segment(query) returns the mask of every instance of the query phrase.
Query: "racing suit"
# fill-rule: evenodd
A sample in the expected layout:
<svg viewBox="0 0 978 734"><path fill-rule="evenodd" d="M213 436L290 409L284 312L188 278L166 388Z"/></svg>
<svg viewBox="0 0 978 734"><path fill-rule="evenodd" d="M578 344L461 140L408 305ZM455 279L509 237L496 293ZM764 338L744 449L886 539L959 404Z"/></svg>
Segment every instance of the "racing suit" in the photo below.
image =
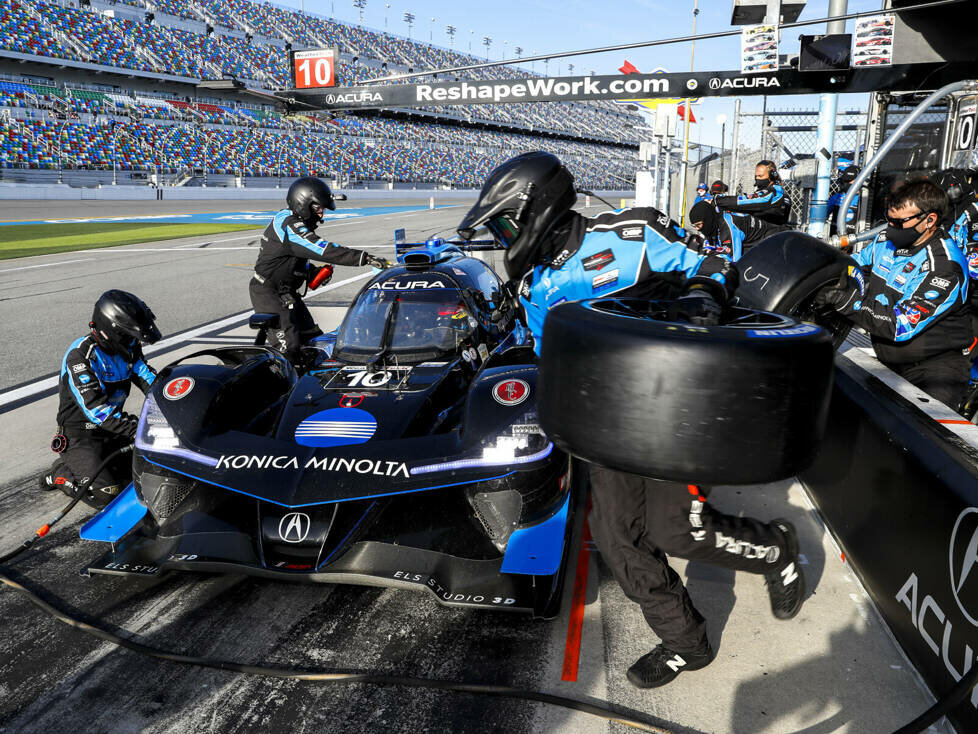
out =
<svg viewBox="0 0 978 734"><path fill-rule="evenodd" d="M67 447L55 462L52 472L55 484L64 485L64 479L78 484L90 478L98 466L111 452L132 442L136 431L137 417L122 411L134 382L145 394L156 379L156 372L143 360L140 348L135 347L133 363L121 356L110 354L96 344L95 338L90 335L76 340L71 344L62 361L59 384L58 432L67 439ZM131 457L124 455L107 466L94 481L91 488L96 498L106 503L131 481Z"/></svg>
<svg viewBox="0 0 978 734"><path fill-rule="evenodd" d="M963 396L969 381L970 364L965 354L972 342L973 334L967 301L968 268L965 256L939 228L932 237L916 247L897 249L882 236L854 256L861 267L852 274L858 284L836 309L870 334L877 357L885 365L936 399L954 408Z"/></svg>
<svg viewBox="0 0 978 734"><path fill-rule="evenodd" d="M969 286L969 299L973 332L978 336L978 202L971 201L947 228L951 238L961 251L968 263Z"/></svg>
<svg viewBox="0 0 978 734"><path fill-rule="evenodd" d="M734 213L749 214L769 223L777 225L786 225L791 212L791 202L780 183L771 182L768 186L757 190L751 194L720 196L715 197L714 202L718 209Z"/></svg>
<svg viewBox="0 0 978 734"><path fill-rule="evenodd" d="M597 546L626 595L639 604L648 623L670 650L679 653L692 653L707 646L706 625L676 573L668 565L667 554L719 564L730 568L765 574L777 571L787 548L781 530L756 520L721 514L705 504L705 493L691 485L659 481L596 466L591 466L592 510L590 525ZM677 295L687 277L700 282L705 279L731 291L736 285L737 271L730 261L718 256L697 254L702 242L689 236L665 215L652 208L635 208L603 213L589 220L578 214L561 233L565 240L551 249L558 253L549 265L536 267L520 285L529 328L539 344L547 310L565 301L612 294L671 298Z"/></svg>
<svg viewBox="0 0 978 734"><path fill-rule="evenodd" d="M556 255L549 264L536 266L521 282L520 293L528 327L534 337L538 356L547 310L563 302L613 294L653 298L675 298L688 277L707 282L731 295L737 283L737 273L729 261L714 255L700 255L701 239L691 236L655 208L630 208L603 213L590 219L576 214L556 235L563 240L552 248Z"/></svg>
<svg viewBox="0 0 978 734"><path fill-rule="evenodd" d="M366 264L369 256L367 252L340 246L322 239L315 232L315 228L306 224L286 208L277 213L262 235L259 253L249 288L252 305L257 313L273 313L279 315L280 325L271 343L289 357L290 361L297 362L302 345L321 333L297 290L307 279L310 260L340 265L359 266Z"/></svg>
<svg viewBox="0 0 978 734"><path fill-rule="evenodd" d="M736 261L756 244L767 237L779 232L790 230L789 226L771 224L752 215L742 214L731 214L727 212L720 212L721 216L716 232L712 235L706 237L706 241L702 249L704 253L712 252L729 259Z"/></svg>

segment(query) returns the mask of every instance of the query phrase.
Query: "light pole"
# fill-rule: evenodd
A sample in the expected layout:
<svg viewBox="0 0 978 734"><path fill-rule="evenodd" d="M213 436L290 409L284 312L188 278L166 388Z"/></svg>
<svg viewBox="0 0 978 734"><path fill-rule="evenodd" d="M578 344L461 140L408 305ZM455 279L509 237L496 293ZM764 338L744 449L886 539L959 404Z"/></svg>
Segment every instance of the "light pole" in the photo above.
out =
<svg viewBox="0 0 978 734"><path fill-rule="evenodd" d="M572 64L568 64L569 75L573 76L574 68L574 64L570 63Z"/></svg>
<svg viewBox="0 0 978 734"><path fill-rule="evenodd" d="M63 147L63 136L67 126L69 123L69 118L66 117L58 133L58 162L59 168L57 184L63 184L63 155L62 151Z"/></svg>
<svg viewBox="0 0 978 734"><path fill-rule="evenodd" d="M429 43L433 43L433 26L436 19L433 17L430 18L429 31Z"/></svg>
<svg viewBox="0 0 978 734"><path fill-rule="evenodd" d="M492 38L487 36L482 38L482 43L486 48L486 60L490 59L489 58L489 53L492 42Z"/></svg>
<svg viewBox="0 0 978 734"><path fill-rule="evenodd" d="M411 39L411 34L413 26L414 21L416 17L412 12L406 11L403 15L403 21L407 24L408 28L408 38Z"/></svg>
<svg viewBox="0 0 978 734"><path fill-rule="evenodd" d="M117 186L117 146L118 132L122 127L122 123L120 123L113 121L111 128L111 132L113 140L113 174L112 185Z"/></svg>
<svg viewBox="0 0 978 734"><path fill-rule="evenodd" d="M457 28L451 25L447 25L445 30L450 40L450 48L454 51L454 38L457 31Z"/></svg>
<svg viewBox="0 0 978 734"><path fill-rule="evenodd" d="M281 187L282 174L281 161L281 157L286 145L287 134L283 134L277 155L276 167L278 174L278 180L276 188L280 189Z"/></svg>
<svg viewBox="0 0 978 734"><path fill-rule="evenodd" d="M518 60L519 60L523 51L523 47L517 46L514 48L514 52Z"/></svg>
<svg viewBox="0 0 978 734"><path fill-rule="evenodd" d="M472 43L474 31L473 29L470 29L469 34L470 32L470 38L469 43L468 50L471 55L472 51Z"/></svg>
<svg viewBox="0 0 978 734"><path fill-rule="evenodd" d="M353 0L353 6L358 9L359 15L359 25L362 26L363 24L363 16L364 10L367 4L367 0Z"/></svg>
<svg viewBox="0 0 978 734"><path fill-rule="evenodd" d="M716 122L721 125L721 144L720 149L721 153L720 160L720 180L724 181L724 165L725 143L725 126L727 119L726 113L717 114Z"/></svg>
<svg viewBox="0 0 978 734"><path fill-rule="evenodd" d="M687 191L688 161L690 122L691 115L690 108L691 99L687 97L684 101L684 141L682 163L681 186L681 196L680 225L685 226ZM695 37L696 31L696 21L699 13L698 6L698 0L694 0L693 21L692 35ZM690 70L692 73L694 66L695 40L691 44L691 57Z"/></svg>
<svg viewBox="0 0 978 734"><path fill-rule="evenodd" d="M391 6L391 3L385 3L384 27L385 31L386 31L388 27L388 12Z"/></svg>

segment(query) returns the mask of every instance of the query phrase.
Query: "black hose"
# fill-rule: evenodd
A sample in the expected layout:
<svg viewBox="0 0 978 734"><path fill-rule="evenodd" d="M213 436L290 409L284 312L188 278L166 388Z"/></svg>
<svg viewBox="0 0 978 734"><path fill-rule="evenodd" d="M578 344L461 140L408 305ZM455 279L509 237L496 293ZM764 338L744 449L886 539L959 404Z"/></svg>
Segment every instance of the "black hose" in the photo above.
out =
<svg viewBox="0 0 978 734"><path fill-rule="evenodd" d="M948 713L965 699L978 683L978 662L976 662L968 672L962 677L960 681L939 699L928 709L912 721L894 732L894 734L916 734L923 731Z"/></svg>

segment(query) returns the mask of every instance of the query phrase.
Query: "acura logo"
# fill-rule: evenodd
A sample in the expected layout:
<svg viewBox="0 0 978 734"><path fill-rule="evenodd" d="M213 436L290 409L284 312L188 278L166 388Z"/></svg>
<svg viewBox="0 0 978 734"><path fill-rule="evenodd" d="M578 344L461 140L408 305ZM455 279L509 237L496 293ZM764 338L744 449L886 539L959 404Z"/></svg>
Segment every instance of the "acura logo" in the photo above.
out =
<svg viewBox="0 0 978 734"><path fill-rule="evenodd" d="M709 84L709 89L714 90L719 89L721 85L721 80L715 77L710 79Z"/></svg>
<svg viewBox="0 0 978 734"><path fill-rule="evenodd" d="M978 626L978 508L971 507L965 510L959 515L952 532L949 549L949 561L952 592L964 616L974 625Z"/></svg>
<svg viewBox="0 0 978 734"><path fill-rule="evenodd" d="M309 532L311 524L310 517L304 513L295 512L284 515L281 519L278 530L281 540L290 543L300 543L305 540Z"/></svg>

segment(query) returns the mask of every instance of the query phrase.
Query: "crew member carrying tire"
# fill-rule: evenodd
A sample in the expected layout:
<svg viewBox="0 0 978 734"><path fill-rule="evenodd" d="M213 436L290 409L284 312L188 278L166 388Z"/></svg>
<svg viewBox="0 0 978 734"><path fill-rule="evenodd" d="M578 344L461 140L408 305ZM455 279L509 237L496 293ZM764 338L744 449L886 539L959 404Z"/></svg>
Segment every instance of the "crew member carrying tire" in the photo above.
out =
<svg viewBox="0 0 978 734"><path fill-rule="evenodd" d="M947 196L937 184L927 179L905 183L888 198L887 226L883 235L853 257L858 265L841 286L820 291L815 301L833 309L870 333L877 358L886 366L934 398L955 409L969 384L970 362L965 355L974 339L967 300L968 266L964 255L939 226L948 206Z"/></svg>
<svg viewBox="0 0 978 734"><path fill-rule="evenodd" d="M691 324L715 324L738 279L734 264L718 256L697 254L702 243L654 208L633 208L603 213L589 220L572 210L576 197L572 176L554 155L533 151L505 162L490 174L477 201L458 228L461 236L469 239L484 224L505 249L504 262L510 281L519 281L522 304L539 353L542 333L549 308L596 295L682 297L671 306L673 319ZM683 671L704 668L716 656L707 638L705 622L667 560L668 553L766 575L775 616L786 619L798 613L804 594L804 580L797 565L798 543L793 527L787 522L768 523L719 513L705 503L705 490L684 483L658 481L605 467L591 466L592 502L591 528L598 547L628 597L640 604L647 622L663 642L630 666L628 679L642 689L665 685ZM614 362L594 379L614 380ZM731 541L743 552L728 550Z"/></svg>
<svg viewBox="0 0 978 734"><path fill-rule="evenodd" d="M333 195L325 183L316 177L304 177L296 180L289 188L286 199L287 207L277 213L262 235L260 250L249 287L251 301L256 313L271 313L279 315L279 326L271 335L271 345L286 355L293 364L299 364L302 345L323 333L316 324L298 291L302 285L323 281L320 267L312 266L309 261L357 267L367 265L382 269L389 267L390 263L365 251L344 247L320 238L315 230L323 221L324 211L336 209Z"/></svg>
<svg viewBox="0 0 978 734"><path fill-rule="evenodd" d="M733 215L726 211L720 212L709 200L696 203L690 210L689 217L690 224L701 233L705 239L703 250L736 261L756 244L770 235L789 230L789 226L771 224L752 215Z"/></svg>
<svg viewBox="0 0 978 734"><path fill-rule="evenodd" d="M714 196L714 204L722 211L744 214L750 214L760 219L775 225L786 225L791 213L791 202L784 189L775 163L768 160L761 160L755 168L755 190L753 194L718 196Z"/></svg>
<svg viewBox="0 0 978 734"><path fill-rule="evenodd" d="M58 431L51 446L59 455L50 472L42 481L44 489L60 489L71 496L73 486L87 483L97 468L110 453L133 442L139 418L122 410L134 383L145 394L156 379L156 372L143 360L142 345L155 343L161 336L152 311L136 296L122 290L108 290L96 302L90 325L91 333L74 341L62 361L59 385ZM109 503L131 480L131 458L124 455L103 469L82 499L89 505L100 508Z"/></svg>

